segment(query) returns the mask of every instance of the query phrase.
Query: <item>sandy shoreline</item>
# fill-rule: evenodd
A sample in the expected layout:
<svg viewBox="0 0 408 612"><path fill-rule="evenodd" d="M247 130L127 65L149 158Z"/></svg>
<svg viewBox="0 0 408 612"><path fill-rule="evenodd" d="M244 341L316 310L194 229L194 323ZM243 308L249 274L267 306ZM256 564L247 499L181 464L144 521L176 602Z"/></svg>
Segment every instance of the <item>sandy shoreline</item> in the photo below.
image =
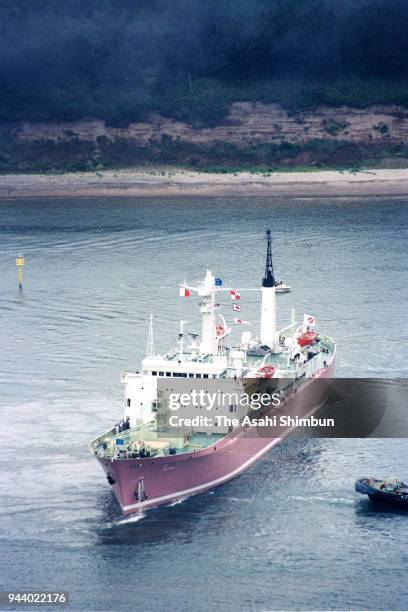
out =
<svg viewBox="0 0 408 612"><path fill-rule="evenodd" d="M408 169L395 169L363 170L355 173L332 171L256 174L245 172L237 174L212 174L180 170L156 171L131 169L127 170L55 175L0 175L0 199L47 197L155 197L258 196L283 197L315 197L368 196L408 196Z"/></svg>

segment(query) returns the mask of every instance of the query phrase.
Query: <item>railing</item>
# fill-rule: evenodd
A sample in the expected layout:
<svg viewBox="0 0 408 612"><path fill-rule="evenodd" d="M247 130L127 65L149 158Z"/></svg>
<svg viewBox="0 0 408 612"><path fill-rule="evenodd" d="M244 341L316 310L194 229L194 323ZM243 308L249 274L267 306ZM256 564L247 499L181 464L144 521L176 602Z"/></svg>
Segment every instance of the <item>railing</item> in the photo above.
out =
<svg viewBox="0 0 408 612"><path fill-rule="evenodd" d="M116 431L116 426L112 428L92 441L90 445L91 451L99 456L107 458L117 458L117 454L121 446L117 444L117 440L123 440L123 446L124 446L139 439L145 442L153 441L157 439L157 433L155 429L151 429L143 425L138 425L129 429L117 432ZM104 444L106 447L101 450Z"/></svg>
<svg viewBox="0 0 408 612"><path fill-rule="evenodd" d="M326 336L321 336L321 343L323 343L329 350L333 357L335 354L336 350L336 346L332 339L330 337Z"/></svg>
<svg viewBox="0 0 408 612"><path fill-rule="evenodd" d="M128 375L134 376L138 376L138 377L142 376L142 372L141 372L138 370L126 370L121 373L121 380L123 383Z"/></svg>

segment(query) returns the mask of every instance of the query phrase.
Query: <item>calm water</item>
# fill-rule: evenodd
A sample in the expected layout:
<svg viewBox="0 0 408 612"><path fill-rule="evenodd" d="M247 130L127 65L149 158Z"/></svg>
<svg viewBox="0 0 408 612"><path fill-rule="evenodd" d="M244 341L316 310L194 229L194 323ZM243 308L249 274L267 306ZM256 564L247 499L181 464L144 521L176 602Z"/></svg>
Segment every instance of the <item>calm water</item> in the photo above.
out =
<svg viewBox="0 0 408 612"><path fill-rule="evenodd" d="M0 316L1 332L0 389L0 492L0 589L63 589L71 593L71 608L91 610L322 609L408 609L406 514L376 511L353 492L354 478L365 473L407 476L407 440L287 440L241 477L211 492L124 521L97 462L87 453L87 442L122 416L122 392L118 376L123 368L137 367L146 347L148 314L155 313L156 349L166 348L175 337L179 318L187 319L191 330L198 324L194 300L178 299L178 281L199 279L208 267L235 286L256 286L262 277L265 245L261 234L269 224L274 231L275 274L293 287L293 293L279 297L279 323L286 323L292 304L300 317L304 311L316 314L319 324L338 341L338 376L348 377L408 377L407 310L407 260L408 200L374 200L282 201L262 199L160 200L98 200L18 201L0 204ZM256 329L259 296L251 291L242 297L242 318L250 319ZM26 257L24 290L19 294L14 257L21 251Z"/></svg>

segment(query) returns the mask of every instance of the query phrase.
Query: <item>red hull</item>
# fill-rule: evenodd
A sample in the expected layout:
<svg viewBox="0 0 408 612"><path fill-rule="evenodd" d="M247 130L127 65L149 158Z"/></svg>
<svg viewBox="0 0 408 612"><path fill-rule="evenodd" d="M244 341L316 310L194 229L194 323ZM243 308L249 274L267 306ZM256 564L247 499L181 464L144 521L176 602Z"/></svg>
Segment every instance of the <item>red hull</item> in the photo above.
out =
<svg viewBox="0 0 408 612"><path fill-rule="evenodd" d="M125 515L139 510L175 501L207 490L222 484L239 475L292 431L292 427L270 429L248 426L234 431L217 443L200 450L181 454L154 458L109 460L110 459L98 458L106 474L115 481L112 487ZM285 415L302 418L313 414L324 401L334 370L334 361L328 368L323 370L316 377L306 380L298 392L290 394L279 411ZM136 493L143 491L144 501L138 501Z"/></svg>

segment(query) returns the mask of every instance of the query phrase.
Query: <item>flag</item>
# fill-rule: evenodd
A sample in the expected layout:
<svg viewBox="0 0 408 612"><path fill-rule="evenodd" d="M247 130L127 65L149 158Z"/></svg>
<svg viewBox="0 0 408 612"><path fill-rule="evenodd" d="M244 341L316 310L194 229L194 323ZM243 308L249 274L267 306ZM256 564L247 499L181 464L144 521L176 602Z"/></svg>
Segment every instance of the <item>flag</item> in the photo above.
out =
<svg viewBox="0 0 408 612"><path fill-rule="evenodd" d="M241 296L240 295L237 291L233 290L231 290L230 293L231 299L234 301L240 300Z"/></svg>
<svg viewBox="0 0 408 612"><path fill-rule="evenodd" d="M241 311L241 306L238 304L233 304L233 311Z"/></svg>
<svg viewBox="0 0 408 612"><path fill-rule="evenodd" d="M179 296L182 297L188 297L190 296L190 292L187 288L183 287L180 287L179 292Z"/></svg>
<svg viewBox="0 0 408 612"><path fill-rule="evenodd" d="M304 314L304 325L307 326L312 326L314 327L316 323L316 320L314 316L309 314Z"/></svg>
<svg viewBox="0 0 408 612"><path fill-rule="evenodd" d="M221 278L215 278L215 286L222 286L223 284L223 282Z"/></svg>
<svg viewBox="0 0 408 612"><path fill-rule="evenodd" d="M235 318L234 321L236 324L242 324L249 325L251 324L250 321L243 320L241 319Z"/></svg>

